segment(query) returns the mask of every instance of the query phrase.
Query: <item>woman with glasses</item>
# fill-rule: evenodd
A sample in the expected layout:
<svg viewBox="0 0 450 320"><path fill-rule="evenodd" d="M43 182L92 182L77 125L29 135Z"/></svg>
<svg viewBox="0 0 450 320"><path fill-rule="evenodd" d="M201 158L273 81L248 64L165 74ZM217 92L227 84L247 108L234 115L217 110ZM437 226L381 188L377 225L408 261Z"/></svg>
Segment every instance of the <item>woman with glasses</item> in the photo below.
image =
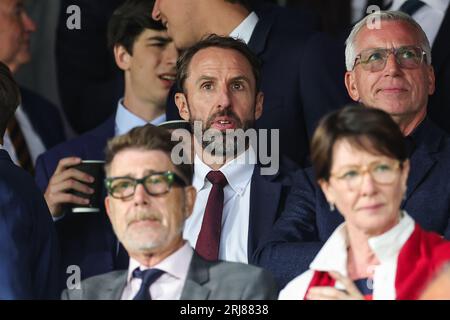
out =
<svg viewBox="0 0 450 320"><path fill-rule="evenodd" d="M403 135L396 124L389 115L380 110L356 106L344 108L325 117L321 122L314 135L311 150L312 161L318 182L329 204L332 211L336 210L344 217L345 222L337 228L324 245L310 265L310 269L290 282L280 293L280 299L416 299L432 276L444 262L450 260L450 243L442 239L439 235L425 231L404 211L400 209L406 190L409 168L408 154Z"/></svg>

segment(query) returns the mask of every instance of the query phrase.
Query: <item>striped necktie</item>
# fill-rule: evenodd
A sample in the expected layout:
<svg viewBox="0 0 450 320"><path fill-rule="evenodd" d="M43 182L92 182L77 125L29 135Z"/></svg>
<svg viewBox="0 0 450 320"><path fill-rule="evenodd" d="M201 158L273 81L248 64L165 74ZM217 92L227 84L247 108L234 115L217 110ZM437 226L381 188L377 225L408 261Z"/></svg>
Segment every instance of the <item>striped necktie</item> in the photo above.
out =
<svg viewBox="0 0 450 320"><path fill-rule="evenodd" d="M13 145L19 163L21 167L32 174L34 173L34 168L33 164L27 143L24 136L19 124L15 116L14 116L8 121L7 131Z"/></svg>

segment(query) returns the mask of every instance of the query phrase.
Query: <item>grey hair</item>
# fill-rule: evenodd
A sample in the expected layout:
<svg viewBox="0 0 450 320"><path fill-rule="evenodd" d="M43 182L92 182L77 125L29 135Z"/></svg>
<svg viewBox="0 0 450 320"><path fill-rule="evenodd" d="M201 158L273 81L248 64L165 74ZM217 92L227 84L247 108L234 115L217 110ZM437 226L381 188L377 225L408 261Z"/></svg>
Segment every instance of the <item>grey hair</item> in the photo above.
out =
<svg viewBox="0 0 450 320"><path fill-rule="evenodd" d="M421 39L420 43L420 47L425 51L426 55L426 61L428 65L431 65L431 48L430 43L425 33L419 24L409 15L399 11L377 11L367 16L357 23L353 28L349 36L346 41L345 57L346 61L346 65L347 71L352 71L357 54L356 51L356 38L359 33L364 27L369 25L373 21L402 21L408 24L418 31L417 32Z"/></svg>

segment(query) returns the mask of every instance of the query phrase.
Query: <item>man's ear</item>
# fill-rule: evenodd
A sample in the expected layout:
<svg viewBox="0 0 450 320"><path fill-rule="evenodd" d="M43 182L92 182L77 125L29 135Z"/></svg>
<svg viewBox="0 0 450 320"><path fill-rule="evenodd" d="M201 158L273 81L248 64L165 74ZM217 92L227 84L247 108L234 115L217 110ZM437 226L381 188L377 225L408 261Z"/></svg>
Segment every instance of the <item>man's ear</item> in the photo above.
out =
<svg viewBox="0 0 450 320"><path fill-rule="evenodd" d="M360 98L359 92L356 85L355 74L353 71L347 71L345 75L345 85L347 89L349 95L352 99L353 100L357 102L361 99Z"/></svg>
<svg viewBox="0 0 450 320"><path fill-rule="evenodd" d="M185 219L189 218L191 215L192 214L195 203L197 193L195 188L192 186L188 186L184 188L185 196Z"/></svg>
<svg viewBox="0 0 450 320"><path fill-rule="evenodd" d="M263 92L258 92L255 103L255 119L258 120L261 116L263 112L263 108L264 96Z"/></svg>
<svg viewBox="0 0 450 320"><path fill-rule="evenodd" d="M130 66L131 56L123 45L115 45L114 48L114 55L115 61L117 65L120 69L124 71L128 70Z"/></svg>
<svg viewBox="0 0 450 320"><path fill-rule="evenodd" d="M187 121L191 120L190 119L190 114L189 107L187 101L186 95L183 93L176 93L175 96L175 104L177 105L179 112L180 117L184 120Z"/></svg>
<svg viewBox="0 0 450 320"><path fill-rule="evenodd" d="M431 66L428 66L428 93L429 95L433 95L435 91L435 75L433 66L429 65Z"/></svg>
<svg viewBox="0 0 450 320"><path fill-rule="evenodd" d="M112 223L112 215L110 207L110 196L106 196L104 201L106 212L108 216L108 217Z"/></svg>

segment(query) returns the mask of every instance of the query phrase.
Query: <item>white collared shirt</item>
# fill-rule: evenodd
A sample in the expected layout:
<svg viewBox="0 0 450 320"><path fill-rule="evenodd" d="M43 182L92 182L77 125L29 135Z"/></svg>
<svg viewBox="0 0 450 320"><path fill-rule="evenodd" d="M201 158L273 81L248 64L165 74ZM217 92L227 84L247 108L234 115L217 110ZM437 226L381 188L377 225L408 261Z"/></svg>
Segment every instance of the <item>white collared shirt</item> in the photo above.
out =
<svg viewBox="0 0 450 320"><path fill-rule="evenodd" d="M153 267L151 268L159 269L165 272L150 286L149 290L152 300L179 300L182 293L189 269L193 254L193 250L186 242L182 247ZM122 295L121 300L132 300L136 295L140 288L142 280L137 278L133 278L133 271L138 268L143 271L150 268L141 265L134 259L130 258L127 280L127 284Z"/></svg>
<svg viewBox="0 0 450 320"><path fill-rule="evenodd" d="M22 106L20 104L15 113L16 118L26 142L30 155L33 164L35 164L37 157L41 154L46 151L45 145L43 143L41 139L33 127L30 120L24 111ZM11 140L7 131L6 130L4 137L4 148L10 155L11 159L16 165L20 166L17 157L14 146Z"/></svg>
<svg viewBox="0 0 450 320"><path fill-rule="evenodd" d="M224 204L222 216L222 226L219 253L219 260L248 263L248 240L251 180L255 168L256 156L252 148L248 150L223 166L220 170L226 178L228 182L224 189ZM213 185L205 177L212 169L208 166L196 155L194 161L194 174L193 185L197 191L197 197L192 215L185 222L184 237L190 244L194 249L201 229L204 213L209 195Z"/></svg>
<svg viewBox="0 0 450 320"><path fill-rule="evenodd" d="M259 20L259 19L255 12L251 12L247 18L242 21L230 34L229 36L236 39L240 39L246 43L248 45L254 30Z"/></svg>
<svg viewBox="0 0 450 320"><path fill-rule="evenodd" d="M417 23L423 28L432 47L433 45L442 23L447 9L449 5L450 0L421 0L426 4L412 15L412 16ZM389 10L398 10L401 6L406 0L394 0Z"/></svg>
<svg viewBox="0 0 450 320"><path fill-rule="evenodd" d="M115 134L116 136L125 134L134 128L146 125L146 124L150 123L156 126L166 121L166 115L164 114L156 118L149 122L140 118L127 109L123 104L123 99L119 99L115 120Z"/></svg>
<svg viewBox="0 0 450 320"><path fill-rule="evenodd" d="M398 224L383 234L369 239L369 245L380 263L374 267L373 282L373 300L396 300L395 280L398 256L402 248L413 232L415 227L415 221L404 211L403 215ZM348 237L345 223L342 223L334 232L326 242L311 264L310 269L292 280L280 293L279 300L296 300L303 299L309 286L315 271L321 271L325 272L336 271L348 277L347 264ZM337 281L335 286L338 290L345 288Z"/></svg>

